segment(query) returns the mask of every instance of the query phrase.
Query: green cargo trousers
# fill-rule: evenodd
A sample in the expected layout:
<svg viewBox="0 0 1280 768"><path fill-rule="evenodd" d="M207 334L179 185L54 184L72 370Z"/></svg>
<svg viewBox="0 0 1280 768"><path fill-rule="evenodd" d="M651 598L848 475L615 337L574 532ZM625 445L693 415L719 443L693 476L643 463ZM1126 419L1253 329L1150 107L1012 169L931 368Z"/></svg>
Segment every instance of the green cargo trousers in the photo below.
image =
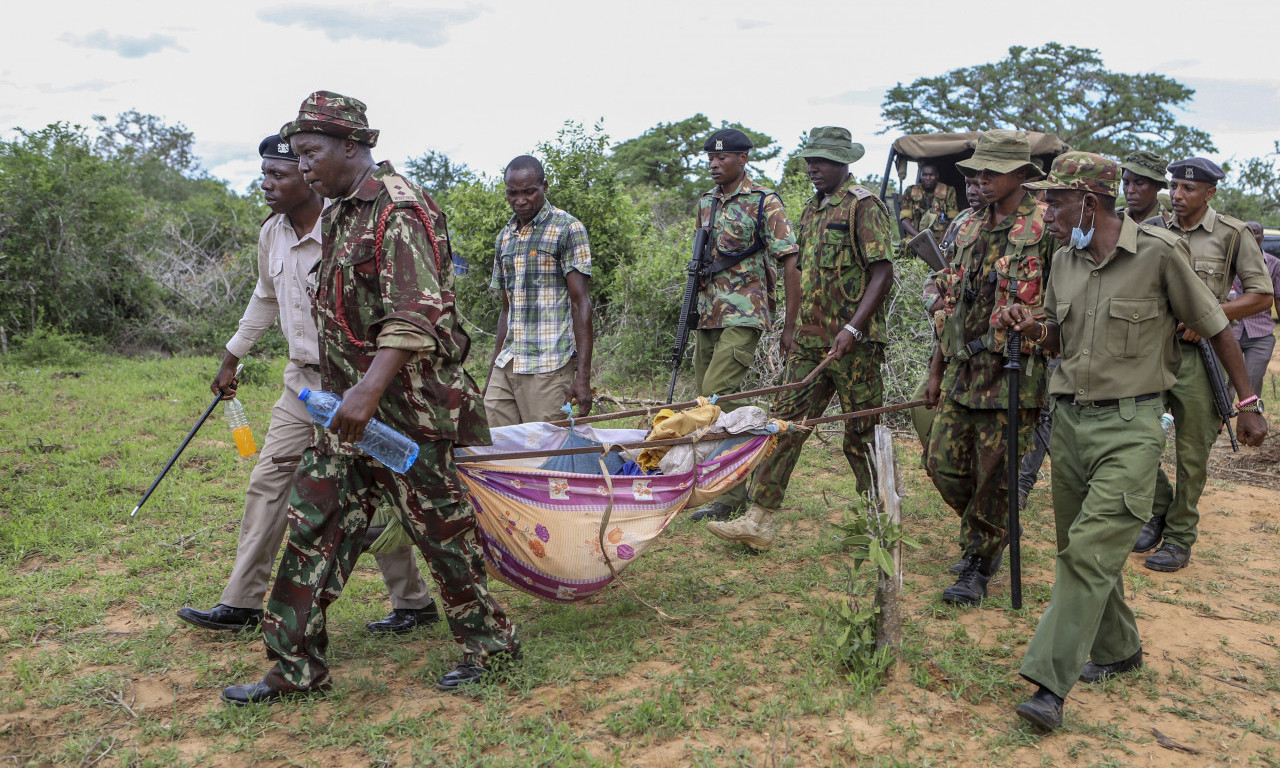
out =
<svg viewBox="0 0 1280 768"><path fill-rule="evenodd" d="M1177 382L1168 393L1170 411L1174 417L1176 456L1176 485L1172 484L1163 468L1157 468L1153 513L1167 519L1163 539L1189 550L1198 538L1198 504L1206 483L1208 458L1222 423L1214 406L1212 386L1196 345L1180 341L1182 360Z"/></svg>
<svg viewBox="0 0 1280 768"><path fill-rule="evenodd" d="M722 328L696 330L694 359L695 387L698 394L705 397L739 392L743 382L753 362L761 331L756 328L730 326ZM730 507L740 507L746 499L748 483L744 482L719 497L717 501ZM723 411L728 412L748 403L731 401L721 406Z"/></svg>
<svg viewBox="0 0 1280 768"><path fill-rule="evenodd" d="M1054 400L1050 452L1053 457L1052 488L1058 550L1052 598L1040 621L1020 669L1021 676L1065 698L1089 659L1104 666L1133 656L1142 647L1134 618L1124 599L1122 569L1145 521L1150 519L1155 473L1164 443L1160 419L1164 406L1159 398L1136 404L1130 397L1110 407L1078 406L1061 397Z"/></svg>
<svg viewBox="0 0 1280 768"><path fill-rule="evenodd" d="M381 498L385 498L426 559L439 590L444 613L455 641L462 646L464 661L483 665L489 655L519 650L514 627L488 590L474 510L457 476L450 441L423 443L418 459L403 476L364 456L328 456L308 447L296 472L288 516L289 535L263 621L263 639L276 665L263 680L278 690L293 691L315 689L329 683L327 608L340 595L363 548L363 536Z"/></svg>
<svg viewBox="0 0 1280 768"><path fill-rule="evenodd" d="M859 343L841 359L833 362L806 387L782 393L772 409L775 418L791 421L822 416L833 395L838 394L842 413L877 408L883 404L883 385L881 370L885 354L883 345L875 343ZM772 454L761 463L755 474L752 500L763 507L776 508L781 506L791 474L810 431L790 430L779 435L777 446ZM844 421L843 452L852 470L859 495L872 490L872 471L870 465L875 426L880 420L879 415ZM787 360L783 381L790 383L804 380L826 357L828 347L800 347Z"/></svg>
<svg viewBox="0 0 1280 768"><path fill-rule="evenodd" d="M974 409L960 404L944 393L935 412L926 462L926 470L942 498L960 517L960 540L965 554L993 559L1000 554L1007 541L1008 500L1009 496L1007 462L1007 411L1002 409ZM1024 456L1030 444L1040 412L1038 408L1020 408L1017 455Z"/></svg>

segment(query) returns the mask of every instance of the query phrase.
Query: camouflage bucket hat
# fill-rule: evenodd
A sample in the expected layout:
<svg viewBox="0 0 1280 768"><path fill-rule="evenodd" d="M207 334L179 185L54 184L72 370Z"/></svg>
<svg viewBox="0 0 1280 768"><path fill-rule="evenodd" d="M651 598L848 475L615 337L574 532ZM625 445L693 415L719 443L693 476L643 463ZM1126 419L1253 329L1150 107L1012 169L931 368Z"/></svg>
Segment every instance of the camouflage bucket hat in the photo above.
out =
<svg viewBox="0 0 1280 768"><path fill-rule="evenodd" d="M855 162L865 155L865 149L862 144L852 142L850 132L844 128L832 126L814 127L810 132L808 142L799 157L806 159L813 158L825 159L836 163L847 164Z"/></svg>
<svg viewBox="0 0 1280 768"><path fill-rule="evenodd" d="M366 113L366 105L359 100L328 91L316 91L307 97L301 105L297 119L284 125L280 131L280 136L286 140L299 132L317 132L343 139L349 139L372 147L376 146L379 131L369 128Z"/></svg>
<svg viewBox="0 0 1280 768"><path fill-rule="evenodd" d="M1167 163L1164 159L1149 151L1135 151L1127 156L1121 165L1121 169L1129 171L1138 176L1151 179L1158 182L1163 186L1168 187L1168 182L1166 177Z"/></svg>
<svg viewBox="0 0 1280 768"><path fill-rule="evenodd" d="M1022 185L1027 190L1071 190L1111 197L1119 196L1121 167L1114 161L1094 153L1078 151L1070 151L1056 158L1046 180L1026 183Z"/></svg>
<svg viewBox="0 0 1280 768"><path fill-rule="evenodd" d="M1009 173L1025 167L1029 170L1029 178L1038 178L1044 175L1038 165L1031 159L1029 142L1025 132L997 129L984 132L979 139L975 152L970 158L955 163L957 167L965 177L975 176L983 170L997 173Z"/></svg>

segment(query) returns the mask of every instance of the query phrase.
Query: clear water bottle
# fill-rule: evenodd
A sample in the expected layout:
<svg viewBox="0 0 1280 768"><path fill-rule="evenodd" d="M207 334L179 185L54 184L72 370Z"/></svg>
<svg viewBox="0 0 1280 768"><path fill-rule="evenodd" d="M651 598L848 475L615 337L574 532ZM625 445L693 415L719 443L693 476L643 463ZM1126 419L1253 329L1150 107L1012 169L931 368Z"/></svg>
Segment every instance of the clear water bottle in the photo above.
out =
<svg viewBox="0 0 1280 768"><path fill-rule="evenodd" d="M1170 413L1166 412L1160 416L1160 421L1166 442L1167 442L1174 424L1174 416Z"/></svg>
<svg viewBox="0 0 1280 768"><path fill-rule="evenodd" d="M258 450L250 428L244 408L238 399L224 400L224 412L232 431L232 436L240 455L246 457L255 454Z"/></svg>
<svg viewBox="0 0 1280 768"><path fill-rule="evenodd" d="M418 456L419 446L410 439L376 419L371 419L366 427L364 435L356 446L394 471L402 474L408 471ZM305 404L314 421L324 427L328 427L342 400L338 395L325 391L314 391L304 387L298 396Z"/></svg>

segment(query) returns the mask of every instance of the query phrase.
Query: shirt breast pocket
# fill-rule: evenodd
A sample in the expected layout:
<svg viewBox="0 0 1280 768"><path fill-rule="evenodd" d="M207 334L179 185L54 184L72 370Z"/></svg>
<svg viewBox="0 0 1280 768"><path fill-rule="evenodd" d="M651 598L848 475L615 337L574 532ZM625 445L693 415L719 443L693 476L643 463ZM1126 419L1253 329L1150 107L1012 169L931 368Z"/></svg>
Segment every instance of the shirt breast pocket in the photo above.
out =
<svg viewBox="0 0 1280 768"><path fill-rule="evenodd" d="M849 224L834 223L826 225L821 236L821 246L818 256L818 266L824 268L838 268L847 264L849 260L847 255L850 249L850 239Z"/></svg>
<svg viewBox="0 0 1280 768"><path fill-rule="evenodd" d="M1108 354L1117 358L1144 358L1149 356L1156 345L1159 330L1160 302L1159 298L1113 298L1109 303L1106 346Z"/></svg>
<svg viewBox="0 0 1280 768"><path fill-rule="evenodd" d="M356 244L350 251L349 264L353 273L366 278L376 278L379 266L374 247L372 242Z"/></svg>
<svg viewBox="0 0 1280 768"><path fill-rule="evenodd" d="M716 240L716 249L724 254L735 253L747 249L753 241L754 220L749 222L727 218L722 221L721 228Z"/></svg>
<svg viewBox="0 0 1280 768"><path fill-rule="evenodd" d="M1079 334L1075 332L1063 332L1067 325L1071 310L1071 302L1057 302L1055 306L1055 316L1054 320L1059 328L1059 338L1062 345L1062 355L1067 356L1074 355L1078 344L1068 343L1078 338Z"/></svg>
<svg viewBox="0 0 1280 768"><path fill-rule="evenodd" d="M1193 259L1195 273L1217 298L1222 299L1227 288L1228 278L1226 271L1226 259L1222 257L1212 256L1197 256Z"/></svg>

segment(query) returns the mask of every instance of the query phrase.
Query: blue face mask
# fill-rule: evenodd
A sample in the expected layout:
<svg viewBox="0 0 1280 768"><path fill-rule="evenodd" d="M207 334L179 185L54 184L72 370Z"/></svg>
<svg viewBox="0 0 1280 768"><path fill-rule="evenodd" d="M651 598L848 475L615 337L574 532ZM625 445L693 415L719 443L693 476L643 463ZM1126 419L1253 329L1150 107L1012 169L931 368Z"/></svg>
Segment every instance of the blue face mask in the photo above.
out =
<svg viewBox="0 0 1280 768"><path fill-rule="evenodd" d="M1096 214L1091 221L1090 227L1087 232L1082 231L1079 226L1073 227L1070 239L1070 243L1073 248L1080 250L1086 249L1094 235ZM1081 218L1083 217L1084 207L1084 201L1082 198L1082 205Z"/></svg>

